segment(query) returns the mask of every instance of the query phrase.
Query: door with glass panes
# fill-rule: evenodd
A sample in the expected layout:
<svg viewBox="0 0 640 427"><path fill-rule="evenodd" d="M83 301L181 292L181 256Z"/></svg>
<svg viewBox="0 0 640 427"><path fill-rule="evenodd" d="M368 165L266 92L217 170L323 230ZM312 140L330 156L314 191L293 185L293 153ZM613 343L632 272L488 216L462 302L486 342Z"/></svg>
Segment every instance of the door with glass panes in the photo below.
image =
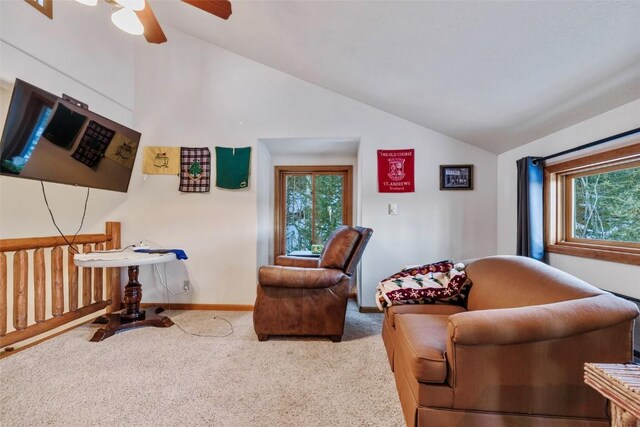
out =
<svg viewBox="0 0 640 427"><path fill-rule="evenodd" d="M275 255L314 256L319 255L328 238L335 229L343 224L352 225L352 166L277 166L275 172L276 189L275 212Z"/></svg>

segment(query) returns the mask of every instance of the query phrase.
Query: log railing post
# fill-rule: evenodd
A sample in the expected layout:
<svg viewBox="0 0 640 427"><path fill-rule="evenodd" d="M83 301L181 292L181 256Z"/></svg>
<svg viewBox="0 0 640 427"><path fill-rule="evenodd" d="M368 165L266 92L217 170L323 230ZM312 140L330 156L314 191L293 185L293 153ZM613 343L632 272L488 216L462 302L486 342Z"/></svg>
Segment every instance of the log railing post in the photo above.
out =
<svg viewBox="0 0 640 427"><path fill-rule="evenodd" d="M0 336L5 336L7 329L7 262L5 253L0 253Z"/></svg>
<svg viewBox="0 0 640 427"><path fill-rule="evenodd" d="M87 306L91 304L92 294L92 268L82 268L82 303L83 307ZM83 253L91 253L91 245L86 243L83 247Z"/></svg>
<svg viewBox="0 0 640 427"><path fill-rule="evenodd" d="M46 288L45 290L46 277L44 255L44 249L39 248L34 251L33 257L34 261L34 304L35 322L43 322L45 319L46 297Z"/></svg>
<svg viewBox="0 0 640 427"><path fill-rule="evenodd" d="M68 282L69 311L73 312L78 309L78 267L76 267L73 258L75 253L77 253L77 246L69 246L67 249Z"/></svg>
<svg viewBox="0 0 640 427"><path fill-rule="evenodd" d="M22 250L14 253L13 282L13 299L14 303L13 308L13 322L15 330L22 330L27 327L28 299L28 258L26 250Z"/></svg>
<svg viewBox="0 0 640 427"><path fill-rule="evenodd" d="M60 317L64 311L63 278L63 249L60 247L54 247L51 252L51 276L52 298L52 315L55 317Z"/></svg>

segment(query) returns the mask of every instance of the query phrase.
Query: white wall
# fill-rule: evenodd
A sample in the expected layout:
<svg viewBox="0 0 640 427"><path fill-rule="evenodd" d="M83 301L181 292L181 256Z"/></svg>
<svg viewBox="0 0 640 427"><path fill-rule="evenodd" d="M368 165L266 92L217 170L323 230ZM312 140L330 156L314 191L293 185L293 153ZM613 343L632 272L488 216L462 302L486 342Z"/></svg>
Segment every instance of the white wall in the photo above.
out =
<svg viewBox="0 0 640 427"><path fill-rule="evenodd" d="M256 183L257 189L257 201L258 211L257 216L258 220L257 227L257 254L256 259L257 265L262 265L269 264L273 259L273 234L272 232L274 224L274 184L273 163L271 154L265 143L258 143L255 157L257 174L259 178Z"/></svg>
<svg viewBox="0 0 640 427"><path fill-rule="evenodd" d="M21 0L2 0L0 4L0 36L3 41L20 49L56 70L60 71L85 86L129 110L133 109L133 90L134 38L118 29L110 21L111 7L102 1L95 7L88 7L73 1L54 1L54 20L50 19ZM1 64L3 69L12 63L3 59ZM75 97L75 88L69 88L69 95ZM91 102L86 101L94 111L100 113ZM82 100L82 93L78 93L78 98Z"/></svg>
<svg viewBox="0 0 640 427"><path fill-rule="evenodd" d="M89 104L91 110L110 119L128 126L133 125L134 39L123 34L110 23L108 8L101 7L88 10L76 2L56 1L54 5L54 20L50 20L23 1L0 1L0 80L12 84L17 77L59 96L65 93ZM39 181L2 176L0 180L0 238L48 236L58 235L44 202ZM74 234L81 223L86 192L86 188L46 183L47 197L57 223L65 234ZM124 234L127 229L127 221L122 210L129 196L124 193L91 189L82 233L103 233L105 220L122 221ZM2 111L8 105L9 99L4 91L0 101ZM10 286L8 302L11 310L12 290ZM71 325L66 325L50 332L54 333ZM33 320L33 305L28 317ZM28 340L20 344L27 344L32 340ZM76 324L87 319L79 319Z"/></svg>
<svg viewBox="0 0 640 427"><path fill-rule="evenodd" d="M166 27L169 42L160 49L136 49L135 124L144 136L144 144L163 145L253 147L250 184L248 190L226 191L213 187L209 194L179 194L177 177L148 176L146 181L138 171L134 173L126 206L128 235L132 240L147 239L169 246L185 247L190 257L188 264L195 292L175 298L173 302L252 304L255 298L256 272L265 251L257 239L272 232L272 223L263 218L265 182L257 180L257 168L273 162L255 157L264 155L257 142L263 138L330 137L347 136L360 139L356 199L360 201L361 224L373 228L374 234L362 262L362 305L374 306L374 290L378 281L406 264L432 261L452 257L456 259L493 254L496 249L496 156L492 154L299 80ZM376 149L416 148L416 192L412 194L383 194L377 192ZM474 163L476 172L475 191L439 191L438 164ZM387 203L398 203L400 213L396 216L387 215ZM161 297L156 288L145 291L145 298L158 301Z"/></svg>
<svg viewBox="0 0 640 427"><path fill-rule="evenodd" d="M1 1L0 6L0 79L12 83L17 77L60 96L63 92L89 104L91 110L130 127L133 121L133 38L112 34L108 11L101 8L91 8L104 13L92 13L76 2L55 2L54 7L55 20L51 20L23 1ZM48 236L57 234L44 204L39 182L35 181L2 176L0 180L0 236L4 238L17 237ZM45 184L49 201L62 232L73 234L80 224L86 189L56 184ZM127 194L100 190L92 190L83 232L103 232L105 220L123 221L125 231L127 226L120 209L127 199ZM3 105L10 100L2 98ZM96 54L96 46L101 54Z"/></svg>
<svg viewBox="0 0 640 427"><path fill-rule="evenodd" d="M137 159L128 194L92 190L84 232L101 232L106 219L123 221L123 245L144 240L167 247L182 247L188 252L189 261L167 264L167 277L174 292L181 291L183 279L191 280L192 292L174 297L170 301L206 304L253 304L255 296L256 272L270 250L264 238L272 232L273 223L261 213L270 202L273 180L258 180L259 173L274 163L257 141L269 138L348 137L360 140L356 172L356 212L361 224L375 229L362 263L361 304L373 307L376 282L406 264L425 262L451 257L456 259L493 254L496 249L496 156L461 142L299 80L166 27L169 42L158 47L122 33L109 22L109 7L86 8L75 2L55 2L54 18L52 22L20 0L0 3L1 78L20 77L54 93L67 93L89 103L93 111L142 131L141 145L253 147L249 189L234 191L212 188L209 194L179 194L177 176L143 176L140 171L141 156ZM6 177L0 178L0 237L55 235L36 182ZM411 194L383 194L377 192L376 149L416 148L416 192ZM85 190L49 183L50 203L64 232L78 227ZM439 192L438 164L474 163L476 172L475 191ZM140 280L143 284L143 302L161 302L165 296L151 268L142 268ZM387 216L387 203L399 204L399 216Z"/></svg>
<svg viewBox="0 0 640 427"><path fill-rule="evenodd" d="M498 156L498 253L507 254L516 254L516 159L527 156L545 156L626 131L638 127L640 115L640 99L560 131ZM597 260L557 254L550 254L549 258L550 264L601 288L638 298L640 298L640 289L638 281L640 274L640 267ZM603 151L638 140L638 136L634 138L609 143L550 161L552 163L584 155L590 152Z"/></svg>
<svg viewBox="0 0 640 427"><path fill-rule="evenodd" d="M258 259L258 265L273 263L275 238L273 230L275 223L275 166L310 165L316 166L329 165L353 165L353 191L352 198L353 202L352 223L358 225L361 221L357 208L355 190L358 186L357 173L357 158L359 141L348 138L330 138L329 140L316 138L297 138L284 140L262 139L258 141L258 150L266 150L264 159L258 159L262 162L265 158L264 167L258 166L257 179L259 184L257 207L258 205L258 246L265 249ZM295 147L297 152L288 154L286 147L291 148Z"/></svg>

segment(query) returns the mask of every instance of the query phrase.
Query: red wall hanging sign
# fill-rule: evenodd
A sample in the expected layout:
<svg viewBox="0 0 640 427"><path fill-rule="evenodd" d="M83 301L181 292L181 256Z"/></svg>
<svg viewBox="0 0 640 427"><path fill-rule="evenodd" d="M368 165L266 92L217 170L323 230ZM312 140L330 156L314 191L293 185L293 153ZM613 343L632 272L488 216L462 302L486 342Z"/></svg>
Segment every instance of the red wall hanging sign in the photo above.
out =
<svg viewBox="0 0 640 427"><path fill-rule="evenodd" d="M414 149L405 149L401 150L377 150L378 156L378 174L379 192L388 193L414 192Z"/></svg>

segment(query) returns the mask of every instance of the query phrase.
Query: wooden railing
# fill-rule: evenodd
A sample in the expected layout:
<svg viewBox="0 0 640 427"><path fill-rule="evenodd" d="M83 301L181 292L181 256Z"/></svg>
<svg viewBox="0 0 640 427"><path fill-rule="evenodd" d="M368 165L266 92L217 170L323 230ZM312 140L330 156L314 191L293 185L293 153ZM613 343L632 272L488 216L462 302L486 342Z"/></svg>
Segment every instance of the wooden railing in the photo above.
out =
<svg viewBox="0 0 640 427"><path fill-rule="evenodd" d="M62 236L7 239L0 239L0 348L28 339L103 309L109 312L120 309L120 268L83 268L79 276L79 268L74 265L73 254L80 249L84 253L100 250L120 248L120 222L107 222L105 234L86 234L66 237L67 241ZM9 310L8 287L9 278L13 281L11 310ZM12 329L8 323L8 311L12 311ZM66 241L73 242L73 251ZM48 263L50 275L46 276ZM28 272L32 264L32 275ZM13 258L12 262L8 263L8 258ZM78 280L81 276L81 288Z"/></svg>

